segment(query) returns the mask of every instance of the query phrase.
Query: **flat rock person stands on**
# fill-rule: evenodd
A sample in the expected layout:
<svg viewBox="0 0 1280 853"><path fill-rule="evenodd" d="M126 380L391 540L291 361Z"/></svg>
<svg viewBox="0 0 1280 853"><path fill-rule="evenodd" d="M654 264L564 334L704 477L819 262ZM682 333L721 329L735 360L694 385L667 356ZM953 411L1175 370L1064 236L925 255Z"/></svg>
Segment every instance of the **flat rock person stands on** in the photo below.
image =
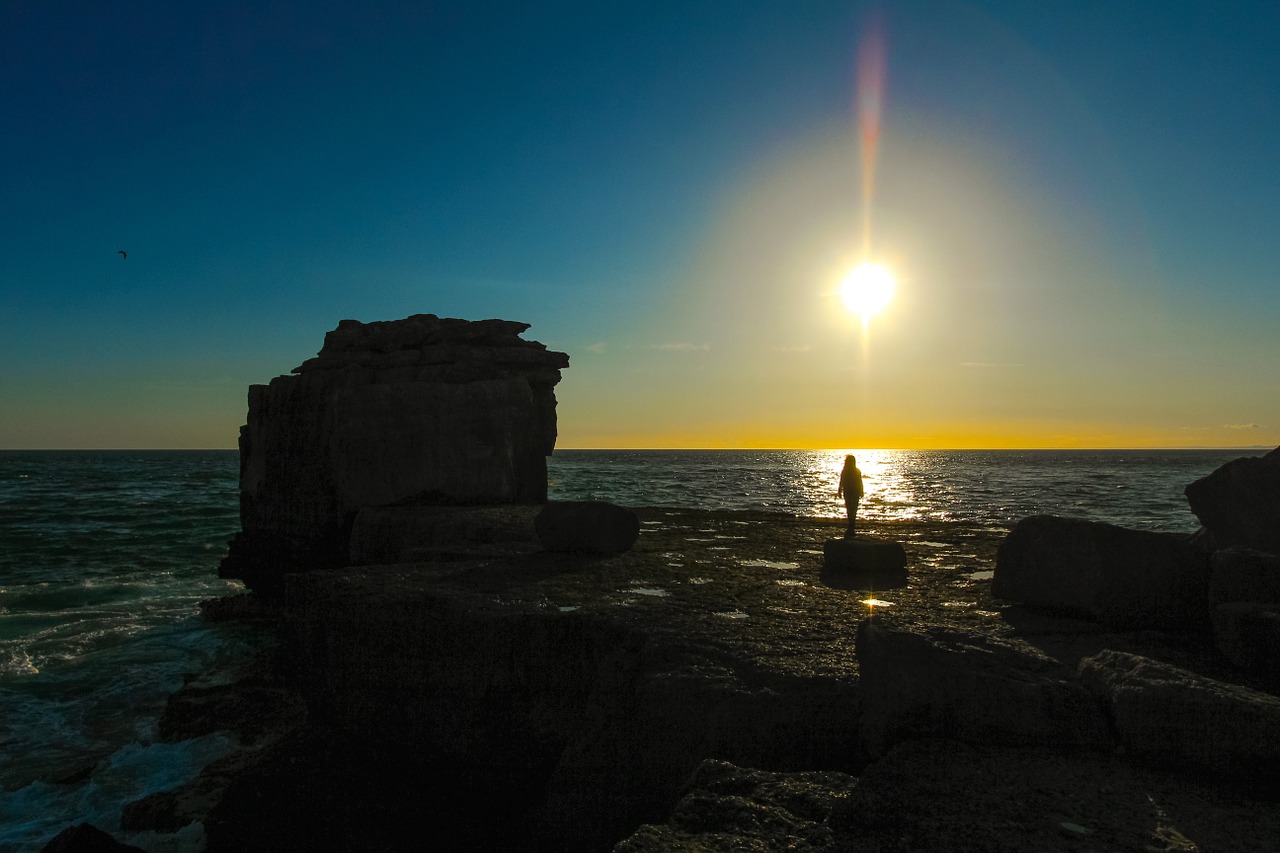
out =
<svg viewBox="0 0 1280 853"><path fill-rule="evenodd" d="M843 496L845 501L848 523L845 535L847 539L855 535L855 525L857 512L860 501L864 494L864 490L862 474L856 465L856 458L852 455L846 455L836 495L838 499Z"/></svg>

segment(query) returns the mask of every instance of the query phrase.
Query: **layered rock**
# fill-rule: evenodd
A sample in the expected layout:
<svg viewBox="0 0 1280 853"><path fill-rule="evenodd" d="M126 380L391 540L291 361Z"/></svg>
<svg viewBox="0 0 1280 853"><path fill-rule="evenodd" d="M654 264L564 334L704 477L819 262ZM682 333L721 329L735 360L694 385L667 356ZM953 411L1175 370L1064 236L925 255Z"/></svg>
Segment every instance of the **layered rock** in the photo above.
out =
<svg viewBox="0 0 1280 853"><path fill-rule="evenodd" d="M1214 548L1246 548L1280 555L1280 447L1261 457L1244 457L1225 464L1209 475L1188 485L1184 491L1192 511L1203 525Z"/></svg>
<svg viewBox="0 0 1280 853"><path fill-rule="evenodd" d="M1116 630L1154 628L1183 631L1202 627L1208 620L1207 589L1209 572L1208 557L1190 544L1187 538L1173 534L1127 529L1106 523L1049 516L1033 516L1019 521L999 549L991 591L996 597L1093 618Z"/></svg>
<svg viewBox="0 0 1280 853"><path fill-rule="evenodd" d="M242 528L220 570L221 576L239 578L255 591L278 592L283 573L346 564L353 519L362 508L395 505L468 505L542 502L546 497L546 460L557 438L554 389L569 357L519 337L528 324L500 320L466 321L425 314L389 322L362 323L347 319L327 335L321 352L289 374L250 388L248 421L240 435Z"/></svg>

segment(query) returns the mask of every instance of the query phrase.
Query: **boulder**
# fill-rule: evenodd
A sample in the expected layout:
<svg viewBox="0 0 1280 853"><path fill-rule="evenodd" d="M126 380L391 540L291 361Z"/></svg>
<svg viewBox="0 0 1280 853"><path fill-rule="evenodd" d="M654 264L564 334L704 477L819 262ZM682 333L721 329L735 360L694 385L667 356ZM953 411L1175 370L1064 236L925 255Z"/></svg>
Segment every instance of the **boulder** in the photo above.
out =
<svg viewBox="0 0 1280 853"><path fill-rule="evenodd" d="M942 627L896 625L883 615L864 620L857 631L856 650L863 692L861 736L869 755L876 758L894 745L907 739L943 737L974 744L1039 745L1061 748L1102 748L1110 744L1106 721L1094 699L1074 680L1072 670L1024 642Z"/></svg>
<svg viewBox="0 0 1280 853"><path fill-rule="evenodd" d="M559 501L547 503L533 521L538 539L546 550L553 551L608 554L625 552L631 548L638 538L640 527L639 519L633 511L611 503L600 501Z"/></svg>
<svg viewBox="0 0 1280 853"><path fill-rule="evenodd" d="M349 565L395 564L435 558L452 552L473 552L487 550L511 551L533 546L536 542L533 517L542 508L534 503L490 506L416 506L364 507L356 513L350 540Z"/></svg>
<svg viewBox="0 0 1280 853"><path fill-rule="evenodd" d="M1197 630L1208 623L1207 591L1209 568L1207 555L1193 547L1186 537L1167 533L1133 530L1099 522L1050 516L1032 516L1019 521L999 548L991 591L998 598L1096 619L1112 629L1127 630L1152 628L1177 631Z"/></svg>
<svg viewBox="0 0 1280 853"><path fill-rule="evenodd" d="M1280 555L1280 447L1261 457L1244 457L1227 463L1208 475L1188 485L1184 490L1192 511L1210 534L1213 544L1219 548L1246 548Z"/></svg>
<svg viewBox="0 0 1280 853"><path fill-rule="evenodd" d="M346 564L353 519L362 508L401 504L462 505L542 502L547 497L546 456L552 452L556 436L554 388L569 357L519 337L528 324L499 320L472 322L425 314L390 322L362 323L347 319L327 335L319 355L266 385L250 386L248 422L240 431L241 529L219 571L223 577L239 578L255 591L279 593L284 573Z"/></svg>
<svg viewBox="0 0 1280 853"><path fill-rule="evenodd" d="M858 536L853 538L835 538L827 540L824 545L824 576L824 580L833 580L855 588L871 588L882 589L905 584L907 580L906 552L900 543L868 536Z"/></svg>
<svg viewBox="0 0 1280 853"><path fill-rule="evenodd" d="M1103 701L1118 739L1130 754L1166 766L1195 771L1205 771L1239 782L1271 787L1280 782L1280 698L1241 686L1218 681L1169 664L1132 654L1108 649L1080 662L1079 675L1084 686Z"/></svg>

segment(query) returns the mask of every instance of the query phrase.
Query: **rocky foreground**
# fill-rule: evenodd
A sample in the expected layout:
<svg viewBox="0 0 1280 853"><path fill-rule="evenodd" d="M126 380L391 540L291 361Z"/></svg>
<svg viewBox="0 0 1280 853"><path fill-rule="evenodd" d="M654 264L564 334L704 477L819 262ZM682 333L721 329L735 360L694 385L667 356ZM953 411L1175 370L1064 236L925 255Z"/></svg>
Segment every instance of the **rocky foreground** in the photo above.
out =
<svg viewBox="0 0 1280 853"><path fill-rule="evenodd" d="M902 522L868 527L864 535L902 542L912 571L907 586L868 590L861 579L824 567L822 544L841 530L836 520L648 508L636 547L620 555L570 556L511 539L482 557L460 552L411 563L340 568L294 576L276 618L287 626L287 654L236 689L190 685L172 701L166 731L175 739L215 728L239 728L248 745L182 791L158 795L127 809L127 826L163 828L203 819L210 850L383 849L436 844L442 849L597 850L1245 850L1269 849L1280 834L1274 770L1280 727L1280 706L1265 679L1230 668L1200 633L1108 629L1096 621L1048 616L992 598L990 575L1007 532L955 524ZM507 508L506 531L519 530L525 508Z"/></svg>

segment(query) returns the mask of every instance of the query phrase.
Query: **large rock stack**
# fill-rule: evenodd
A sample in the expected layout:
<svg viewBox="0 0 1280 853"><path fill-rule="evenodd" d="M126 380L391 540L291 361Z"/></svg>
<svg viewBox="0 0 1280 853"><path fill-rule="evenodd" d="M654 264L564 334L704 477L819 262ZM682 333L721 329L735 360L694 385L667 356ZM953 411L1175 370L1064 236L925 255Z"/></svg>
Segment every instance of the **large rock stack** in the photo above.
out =
<svg viewBox="0 0 1280 853"><path fill-rule="evenodd" d="M223 577L240 578L255 592L278 593L284 573L346 565L353 522L361 508L412 505L465 505L535 503L546 501L546 461L556 439L555 387L569 356L519 336L529 325L505 320L466 321L423 314L396 321L367 323L345 320L327 335L320 353L286 375L250 388L248 422L241 430L241 529L219 571Z"/></svg>

